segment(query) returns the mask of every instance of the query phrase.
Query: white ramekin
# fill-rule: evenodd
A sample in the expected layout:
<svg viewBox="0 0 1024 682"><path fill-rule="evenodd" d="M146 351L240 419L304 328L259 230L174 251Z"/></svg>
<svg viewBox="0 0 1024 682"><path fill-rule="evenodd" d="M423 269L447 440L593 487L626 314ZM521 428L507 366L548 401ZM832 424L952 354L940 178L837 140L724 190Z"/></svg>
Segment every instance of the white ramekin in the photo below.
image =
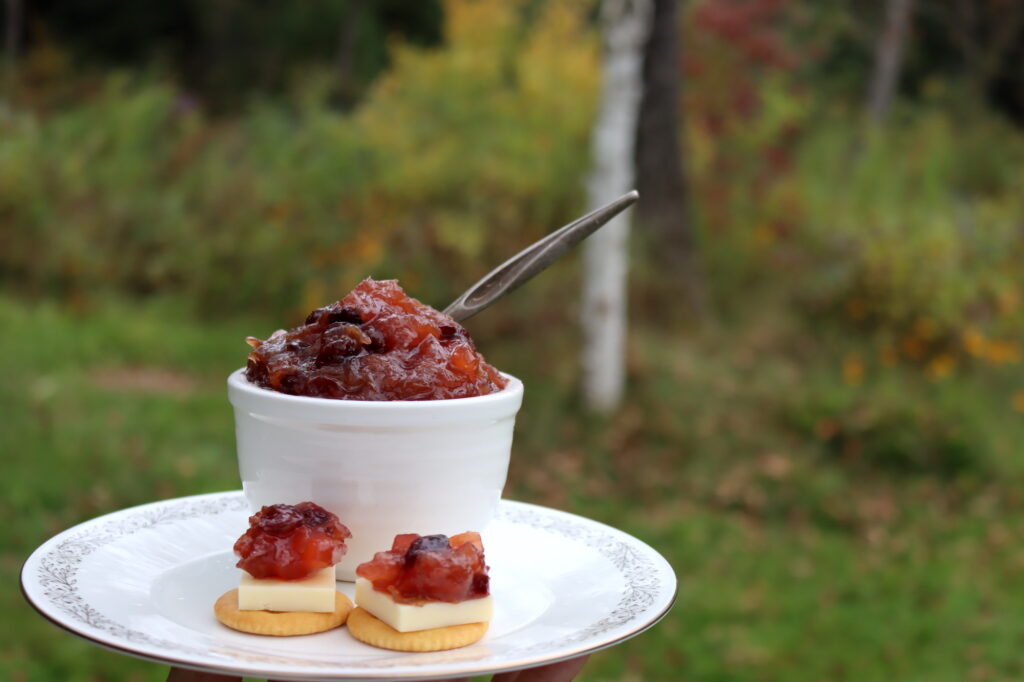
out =
<svg viewBox="0 0 1024 682"><path fill-rule="evenodd" d="M286 395L250 384L240 368L228 377L228 396L234 408L239 468L244 492L253 512L265 505L311 500L336 514L353 533L346 556L336 568L340 580L354 580L355 566L372 558L375 552L389 549L394 536L399 533L454 534L469 530L483 531L494 515L507 477L515 418L523 398L523 384L507 374L508 386L498 393L478 397L427 401L348 401Z"/></svg>

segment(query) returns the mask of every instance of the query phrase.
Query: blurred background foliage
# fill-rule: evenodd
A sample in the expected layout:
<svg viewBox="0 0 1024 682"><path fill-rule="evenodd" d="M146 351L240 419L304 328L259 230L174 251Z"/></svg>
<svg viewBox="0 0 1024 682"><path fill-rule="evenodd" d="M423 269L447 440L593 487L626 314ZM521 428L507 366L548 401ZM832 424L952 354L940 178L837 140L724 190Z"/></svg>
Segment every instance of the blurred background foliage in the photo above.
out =
<svg viewBox="0 0 1024 682"><path fill-rule="evenodd" d="M230 118L207 113L194 96L166 82L122 71L105 79L83 101L42 118L32 109L16 109L3 118L2 205L12 242L2 261L5 282L31 294L76 297L111 289L141 296L154 292L182 294L205 312L219 314L230 308L256 309L276 317L306 309L349 288L364 275L397 276L427 301L452 296L485 263L494 263L568 218L578 208L597 78L596 44L584 14L562 3L545 4L524 17L522 7L462 3L449 10L444 51L396 43L391 51L392 68L369 86L358 103L347 112L331 105L332 71L311 68L283 100L255 99Z"/></svg>
<svg viewBox="0 0 1024 682"><path fill-rule="evenodd" d="M583 679L1019 679L1024 672L1020 577L1024 520L1024 281L1020 267L1024 253L1024 10L1001 0L916 3L897 100L882 125L868 122L864 102L887 2L691 0L680 14L683 149L699 258L710 305L699 317L680 308L678 284L657 258L661 238L638 224L634 230L628 400L608 421L588 416L578 406L577 262L571 257L468 325L490 361L528 381L508 495L582 512L636 533L670 556L682 579L681 603L659 629L598 656ZM596 3L565 0L259 3L228 1L149 4L75 1L18 3L21 30L7 33L5 96L0 105L0 348L13 366L0 394L12 473L1 486L0 511L20 520L4 530L4 577L12 582L23 557L48 535L89 516L153 499L237 486L222 377L245 359L241 338L297 323L307 310L344 295L362 276L397 277L412 294L439 307L507 255L581 213L601 71ZM0 630L12 679L160 679L162 671L60 638L11 595Z"/></svg>

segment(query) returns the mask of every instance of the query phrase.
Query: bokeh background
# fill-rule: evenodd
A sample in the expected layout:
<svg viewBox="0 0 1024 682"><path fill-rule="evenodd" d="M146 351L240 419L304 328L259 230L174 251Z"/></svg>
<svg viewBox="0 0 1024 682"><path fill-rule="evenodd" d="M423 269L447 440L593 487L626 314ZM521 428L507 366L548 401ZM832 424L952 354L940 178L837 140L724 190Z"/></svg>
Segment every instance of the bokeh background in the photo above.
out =
<svg viewBox="0 0 1024 682"><path fill-rule="evenodd" d="M667 63L674 144L661 145L673 183L638 178L656 210L634 213L630 258L626 394L609 416L588 411L580 387L580 257L575 253L466 325L489 360L528 384L506 496L582 513L636 534L669 557L680 577L679 603L656 629L592 658L584 680L912 680L981 682L1024 678L1024 300L1024 4L1010 0L687 0L667 29L678 53ZM223 379L246 358L244 338L300 322L308 310L340 297L365 276L397 277L411 294L440 308L503 258L584 211L602 77L602 20L594 0L311 0L301 3L5 0L0 138L0 433L5 465L0 481L0 677L13 680L163 680L166 669L94 648L49 626L25 604L17 589L19 565L33 548L56 532L96 515L156 499L237 488L233 427Z"/></svg>

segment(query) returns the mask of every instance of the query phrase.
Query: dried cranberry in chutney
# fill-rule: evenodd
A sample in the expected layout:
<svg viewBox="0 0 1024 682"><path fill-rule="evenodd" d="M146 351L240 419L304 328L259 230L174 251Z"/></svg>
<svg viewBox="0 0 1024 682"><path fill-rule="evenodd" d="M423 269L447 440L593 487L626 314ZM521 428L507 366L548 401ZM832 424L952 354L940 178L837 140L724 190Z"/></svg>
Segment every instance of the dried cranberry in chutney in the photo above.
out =
<svg viewBox="0 0 1024 682"><path fill-rule="evenodd" d="M375 590L389 594L394 601L401 603L420 603L424 601L441 601L454 603L489 595L489 578L480 535L475 532L466 532L449 538L444 535L421 536L417 534L402 534L395 537L391 551L376 553L372 561L358 565L356 575L370 581Z"/></svg>
<svg viewBox="0 0 1024 682"><path fill-rule="evenodd" d="M335 515L312 502L303 502L296 505L279 504L265 507L249 518L250 527L235 543L234 550L241 558L236 565L254 577L287 580L301 579L340 561L346 552L345 540L351 537L351 532Z"/></svg>
<svg viewBox="0 0 1024 682"><path fill-rule="evenodd" d="M358 400L426 400L459 398L484 395L501 390L508 383L477 351L467 331L450 317L406 295L397 282L366 279L340 301L309 313L304 324L289 331L278 331L264 341L250 337L246 340L254 347L248 357L246 376L251 383L283 393L313 397Z"/></svg>

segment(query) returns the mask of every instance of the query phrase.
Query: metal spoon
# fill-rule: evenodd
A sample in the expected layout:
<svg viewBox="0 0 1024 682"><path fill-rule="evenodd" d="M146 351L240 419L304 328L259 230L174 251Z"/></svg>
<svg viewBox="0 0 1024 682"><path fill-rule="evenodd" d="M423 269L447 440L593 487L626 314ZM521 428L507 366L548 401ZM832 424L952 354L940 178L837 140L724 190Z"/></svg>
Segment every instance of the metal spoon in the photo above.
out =
<svg viewBox="0 0 1024 682"><path fill-rule="evenodd" d="M567 251L608 222L614 217L637 201L639 194L634 190L554 231L526 248L500 265L482 278L454 301L443 311L458 321L462 321L479 312L545 269Z"/></svg>

